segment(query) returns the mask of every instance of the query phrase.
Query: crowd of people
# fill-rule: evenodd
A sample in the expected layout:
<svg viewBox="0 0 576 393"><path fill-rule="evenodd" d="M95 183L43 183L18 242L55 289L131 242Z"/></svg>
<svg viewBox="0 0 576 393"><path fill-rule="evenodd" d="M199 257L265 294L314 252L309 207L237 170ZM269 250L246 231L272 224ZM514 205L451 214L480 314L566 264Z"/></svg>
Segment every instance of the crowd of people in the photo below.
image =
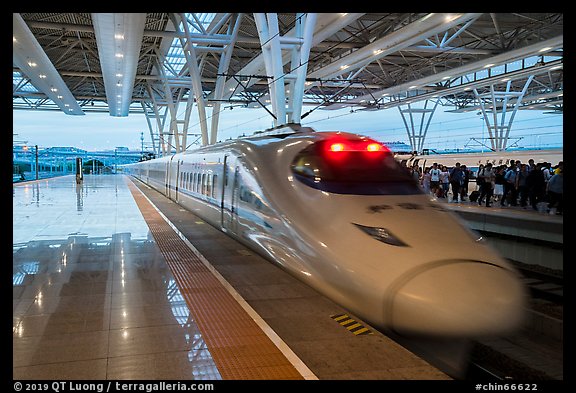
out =
<svg viewBox="0 0 576 393"><path fill-rule="evenodd" d="M413 177L421 186L424 192L454 202L468 201L489 207L496 203L499 207L518 206L526 209L530 207L537 211L563 215L563 160L553 167L551 163L544 162L535 164L532 158L527 163L511 160L510 164L495 166L491 163L480 164L476 172L457 162L451 169L444 165L437 163L423 169L415 165L409 169Z"/></svg>

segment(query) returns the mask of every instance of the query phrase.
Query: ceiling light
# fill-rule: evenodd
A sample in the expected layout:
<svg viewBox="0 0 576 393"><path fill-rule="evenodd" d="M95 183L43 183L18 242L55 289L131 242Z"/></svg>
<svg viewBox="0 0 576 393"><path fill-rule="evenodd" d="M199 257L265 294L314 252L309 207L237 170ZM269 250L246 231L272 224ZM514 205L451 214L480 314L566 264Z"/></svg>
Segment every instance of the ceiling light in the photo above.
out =
<svg viewBox="0 0 576 393"><path fill-rule="evenodd" d="M146 13L92 13L92 19L97 43L98 51L109 109L110 116L128 116L129 108L132 101L132 96L146 19ZM121 101L120 105L113 105L119 95Z"/></svg>
<svg viewBox="0 0 576 393"><path fill-rule="evenodd" d="M16 68L30 80L30 83L39 91L43 93L59 107L64 113L76 115L84 115L83 111L58 72L19 13L13 13L13 63ZM63 105L68 104L68 108Z"/></svg>

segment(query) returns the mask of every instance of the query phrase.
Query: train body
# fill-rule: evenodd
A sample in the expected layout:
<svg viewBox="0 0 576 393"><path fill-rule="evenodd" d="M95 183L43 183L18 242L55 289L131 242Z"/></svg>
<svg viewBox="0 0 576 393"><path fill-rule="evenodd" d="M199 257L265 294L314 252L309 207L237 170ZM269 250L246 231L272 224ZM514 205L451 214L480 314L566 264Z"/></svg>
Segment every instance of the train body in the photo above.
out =
<svg viewBox="0 0 576 393"><path fill-rule="evenodd" d="M417 336L472 337L503 334L518 329L524 318L526 292L515 269L460 222L456 216L423 192L385 146L368 138L341 132L315 132L304 127L295 132L288 128L285 133L229 141L153 160L127 165L125 171L257 252L370 324L384 331Z"/></svg>

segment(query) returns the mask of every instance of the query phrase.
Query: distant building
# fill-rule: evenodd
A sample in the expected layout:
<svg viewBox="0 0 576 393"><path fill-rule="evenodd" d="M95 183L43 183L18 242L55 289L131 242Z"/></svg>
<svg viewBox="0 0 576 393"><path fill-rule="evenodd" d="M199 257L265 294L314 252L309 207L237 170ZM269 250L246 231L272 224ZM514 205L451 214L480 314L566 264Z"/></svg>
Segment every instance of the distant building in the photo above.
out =
<svg viewBox="0 0 576 393"><path fill-rule="evenodd" d="M412 151L411 147L405 143L400 141L395 141L393 142L381 142L385 145L394 153L411 153Z"/></svg>
<svg viewBox="0 0 576 393"><path fill-rule="evenodd" d="M88 152L85 150L74 147L50 147L48 148L43 149L43 152L48 153L70 153L85 154Z"/></svg>

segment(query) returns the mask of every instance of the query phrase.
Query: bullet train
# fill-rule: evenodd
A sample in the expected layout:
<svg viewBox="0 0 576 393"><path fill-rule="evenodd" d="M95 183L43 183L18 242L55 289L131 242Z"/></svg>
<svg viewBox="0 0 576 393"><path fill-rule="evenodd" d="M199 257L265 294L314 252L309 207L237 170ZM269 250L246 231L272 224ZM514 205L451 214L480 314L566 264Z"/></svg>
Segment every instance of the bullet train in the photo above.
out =
<svg viewBox="0 0 576 393"><path fill-rule="evenodd" d="M308 127L288 126L269 135L237 139L127 166L125 171L270 260L374 327L405 336L469 338L510 333L522 325L527 295L518 272L505 260L463 225L456 216L422 191L385 145L363 136L342 132L316 132Z"/></svg>

